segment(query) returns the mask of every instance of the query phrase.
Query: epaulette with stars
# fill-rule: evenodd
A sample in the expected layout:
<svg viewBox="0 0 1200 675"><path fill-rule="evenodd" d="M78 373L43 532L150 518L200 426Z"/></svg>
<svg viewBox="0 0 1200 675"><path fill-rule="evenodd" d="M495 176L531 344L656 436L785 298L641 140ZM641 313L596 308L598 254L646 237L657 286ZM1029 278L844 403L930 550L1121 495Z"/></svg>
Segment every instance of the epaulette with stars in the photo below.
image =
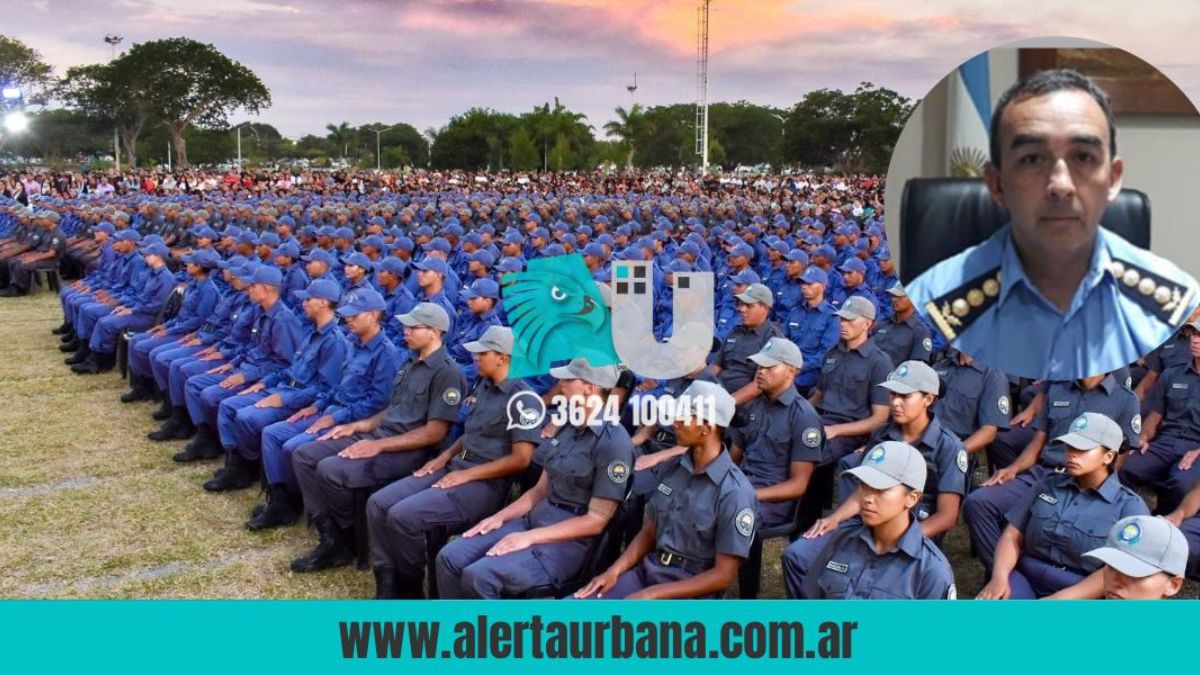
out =
<svg viewBox="0 0 1200 675"><path fill-rule="evenodd" d="M1120 293L1140 306L1145 310L1171 326L1175 326L1180 323L1196 290L1168 280L1144 268L1126 260L1114 259L1108 268L1117 281L1117 287Z"/></svg>
<svg viewBox="0 0 1200 675"><path fill-rule="evenodd" d="M954 340L960 332L968 327L986 310L996 303L1000 290L1000 268L997 267L936 298L925 304L925 309L937 328L947 340Z"/></svg>

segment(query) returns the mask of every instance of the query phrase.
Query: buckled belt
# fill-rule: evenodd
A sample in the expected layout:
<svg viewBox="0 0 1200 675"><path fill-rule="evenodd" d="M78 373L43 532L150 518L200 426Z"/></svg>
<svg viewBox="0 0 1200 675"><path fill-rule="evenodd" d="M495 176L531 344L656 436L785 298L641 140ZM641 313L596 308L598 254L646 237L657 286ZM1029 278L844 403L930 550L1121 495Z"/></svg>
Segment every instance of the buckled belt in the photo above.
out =
<svg viewBox="0 0 1200 675"><path fill-rule="evenodd" d="M578 516L586 514L589 508L585 505L581 506L559 502L552 500L548 500L550 505Z"/></svg>
<svg viewBox="0 0 1200 675"><path fill-rule="evenodd" d="M712 563L684 557L676 553L664 549L660 549L655 552L655 558L659 564L668 567L674 567L679 568L694 574L702 573L712 567Z"/></svg>
<svg viewBox="0 0 1200 675"><path fill-rule="evenodd" d="M473 452L465 447L457 454L458 458L467 463L477 464L488 460L488 458L484 457L478 452Z"/></svg>

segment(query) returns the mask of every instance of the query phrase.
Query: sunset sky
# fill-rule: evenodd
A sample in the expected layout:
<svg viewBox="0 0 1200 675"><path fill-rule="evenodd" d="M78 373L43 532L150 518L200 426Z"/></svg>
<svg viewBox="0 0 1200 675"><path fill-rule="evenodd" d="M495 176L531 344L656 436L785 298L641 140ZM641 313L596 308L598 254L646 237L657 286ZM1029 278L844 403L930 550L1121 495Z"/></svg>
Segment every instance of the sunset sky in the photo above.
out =
<svg viewBox="0 0 1200 675"><path fill-rule="evenodd" d="M210 0L3 0L1 32L37 48L60 75L69 66L108 59L105 33L122 34L126 44L179 35L207 42L256 71L272 92L274 104L259 117L293 139L307 133L323 134L326 122L407 121L423 131L476 104L518 114L556 96L598 128L613 117L612 108L632 101L625 88L638 73L637 101L647 105L693 101L695 96L696 1L690 0ZM1102 41L1127 49L1159 67L1196 101L1200 101L1200 17L1178 0L1063 2L1046 0L994 3L995 9L980 9L978 0L905 1L714 0L711 12L710 102L744 100L787 107L814 88L851 88L864 79L918 98L953 67L980 50L1018 39L1046 35L1069 35Z"/></svg>

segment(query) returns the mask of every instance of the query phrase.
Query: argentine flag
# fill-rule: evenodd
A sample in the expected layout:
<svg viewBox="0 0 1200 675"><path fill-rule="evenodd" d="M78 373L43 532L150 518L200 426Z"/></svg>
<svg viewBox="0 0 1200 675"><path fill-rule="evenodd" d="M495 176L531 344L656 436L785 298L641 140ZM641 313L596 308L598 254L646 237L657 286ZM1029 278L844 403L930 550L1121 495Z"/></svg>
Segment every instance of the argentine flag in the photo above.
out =
<svg viewBox="0 0 1200 675"><path fill-rule="evenodd" d="M948 85L947 140L947 165L953 177L982 177L984 165L988 162L988 144L991 106L988 54L984 51L959 66L951 76Z"/></svg>

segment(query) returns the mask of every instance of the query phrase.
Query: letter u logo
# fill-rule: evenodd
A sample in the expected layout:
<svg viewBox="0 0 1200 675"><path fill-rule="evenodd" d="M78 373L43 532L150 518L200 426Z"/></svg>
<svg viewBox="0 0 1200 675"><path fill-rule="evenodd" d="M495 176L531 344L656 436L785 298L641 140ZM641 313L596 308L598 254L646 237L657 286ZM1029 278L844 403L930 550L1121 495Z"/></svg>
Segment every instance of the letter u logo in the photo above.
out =
<svg viewBox="0 0 1200 675"><path fill-rule="evenodd" d="M673 283L673 328L668 342L657 342L653 332L653 316L654 296L652 268L650 262L622 261L613 266L614 287L612 313L612 336L614 349L622 361L634 372L647 377L663 380L684 376L702 367L711 348L714 332L714 275L709 272L675 273Z"/></svg>

